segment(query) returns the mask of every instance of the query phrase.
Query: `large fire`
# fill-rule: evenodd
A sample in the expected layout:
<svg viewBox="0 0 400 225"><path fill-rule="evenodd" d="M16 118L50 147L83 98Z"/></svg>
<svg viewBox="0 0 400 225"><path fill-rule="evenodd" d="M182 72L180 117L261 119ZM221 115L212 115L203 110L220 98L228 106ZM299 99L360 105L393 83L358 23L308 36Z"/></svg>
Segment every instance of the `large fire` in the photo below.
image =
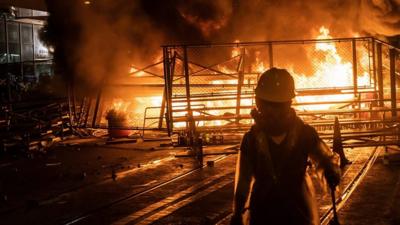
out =
<svg viewBox="0 0 400 225"><path fill-rule="evenodd" d="M311 62L313 74L304 74L296 71L292 64L288 64L284 67L294 76L297 90L306 89L331 88L346 87L351 90L353 83L353 69L351 59L342 56L338 50L335 42L325 42L324 39L331 39L328 28L321 27L316 38L322 42L316 42L313 48L308 47L306 51ZM128 120L139 125L137 121L143 121L145 107L161 107L162 96L149 96L147 97L136 97L131 100L114 99L110 108L126 112L128 116ZM298 95L293 102L297 103L296 109L309 111L312 110L326 110L338 107L338 103L326 104L318 104L318 102L327 102L350 101L354 99L354 93L345 94L340 94L308 96L304 96ZM205 101L197 103L193 103L194 116L204 115L200 110L202 107L209 108L232 106L232 109L220 110L208 110L206 115L234 115L236 112L235 108L237 101L233 98L232 100L210 101ZM254 56L250 67L251 73L257 73L258 75L268 69L266 65L270 65L258 50L253 52ZM365 48L357 48L358 66L362 68L360 71L369 71L370 62L369 51ZM229 78L221 75L222 79L209 80L207 85L234 85L238 83L238 79L234 77ZM213 120L209 121L200 121L195 124L199 126L218 126L225 125L235 121L229 120ZM357 75L358 87L370 86L370 74L366 72ZM254 106L254 100L250 98L243 98L240 102L241 106L248 106L240 111L241 114L249 114L251 106ZM230 75L239 73L238 68L236 70L223 65L217 65L216 69L222 73ZM231 52L232 59L239 61L242 54L249 54L238 47L234 47ZM243 82L248 87L254 87L256 83L256 78L245 78ZM184 109L186 108L186 103L173 103L173 107ZM132 67L130 73L135 73L136 78L142 76L142 72L136 73L138 69ZM175 122L173 127L184 127L188 124L184 122ZM186 112L176 112L174 116L186 116ZM221 88L220 93L227 93L230 91ZM250 120L242 120L242 123L250 123ZM306 102L309 104L301 105ZM316 55L320 57L313 57Z"/></svg>
<svg viewBox="0 0 400 225"><path fill-rule="evenodd" d="M312 64L314 67L315 72L313 75L309 76L302 74L295 73L292 68L288 68L292 75L293 73L296 83L296 88L301 89L331 87L329 88L342 87L353 87L353 76L352 63L343 59L338 53L335 42L324 43L326 42L319 42L321 43L316 43L314 51L323 53L324 57L322 61L316 58L311 58ZM300 103L303 102L323 102L352 100L355 96L352 94L343 94L339 95L308 96L297 96L296 101ZM298 109L307 110L324 110L337 106L334 104L317 104L313 105L302 106ZM358 86L369 86L370 76L368 72L364 72L363 76L358 76ZM368 68L368 53L366 49L362 49L357 53L361 54L361 66ZM316 38L320 40L333 38L329 34L329 30L324 27L320 27L320 35Z"/></svg>

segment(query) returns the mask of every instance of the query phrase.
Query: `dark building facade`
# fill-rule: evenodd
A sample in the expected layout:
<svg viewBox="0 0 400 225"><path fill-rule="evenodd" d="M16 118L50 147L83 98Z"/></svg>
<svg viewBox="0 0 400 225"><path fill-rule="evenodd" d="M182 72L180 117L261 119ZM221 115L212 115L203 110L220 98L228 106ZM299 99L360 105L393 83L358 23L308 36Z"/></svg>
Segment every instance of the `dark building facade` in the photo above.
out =
<svg viewBox="0 0 400 225"><path fill-rule="evenodd" d="M2 6L0 10L0 83L3 90L8 90L8 93L2 93L2 99L13 98L11 93L20 89L28 89L40 81L40 77L53 75L51 50L48 49L40 39L40 32L46 21L48 12L29 9L17 8L10 6Z"/></svg>

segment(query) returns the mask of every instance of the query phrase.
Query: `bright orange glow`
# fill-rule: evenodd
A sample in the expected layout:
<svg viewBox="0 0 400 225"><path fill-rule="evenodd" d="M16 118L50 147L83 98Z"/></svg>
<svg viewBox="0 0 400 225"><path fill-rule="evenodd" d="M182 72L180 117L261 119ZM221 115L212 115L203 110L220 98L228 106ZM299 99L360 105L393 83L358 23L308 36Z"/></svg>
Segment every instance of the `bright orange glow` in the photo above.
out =
<svg viewBox="0 0 400 225"><path fill-rule="evenodd" d="M311 76L307 76L303 74L296 74L293 70L293 68L288 68L289 72L294 76L296 84L296 88L300 89L320 87L353 87L353 74L352 63L343 59L338 53L335 42L324 43L326 42L320 42L315 45L314 51L324 55L323 61L313 56L311 59L312 65L315 65L314 68L315 73ZM335 95L313 96L296 96L296 102L309 102L332 101L341 101L352 100L354 96L353 94L348 94L344 95ZM335 105L319 104L315 105L310 105L299 107L302 110L326 110L335 107ZM358 86L365 86L369 85L370 79L368 72L365 72L357 78ZM367 50L362 49L360 58L360 62L362 67L368 68L369 59ZM329 34L329 30L324 27L320 27L320 34L316 38L320 40L333 38Z"/></svg>
<svg viewBox="0 0 400 225"><path fill-rule="evenodd" d="M129 71L129 74L133 77L141 77L145 75L145 72L143 71L136 72L139 70L133 66L132 65Z"/></svg>
<svg viewBox="0 0 400 225"><path fill-rule="evenodd" d="M262 73L268 69L268 68L264 66L264 62L261 60L260 55L260 51L256 51L255 54L255 62L251 65L252 67L252 71L254 71L258 73Z"/></svg>
<svg viewBox="0 0 400 225"><path fill-rule="evenodd" d="M118 112L122 112L126 114L127 118L127 122L128 126L142 126L145 110L148 107L161 107L162 100L162 96L148 96L144 97L136 97L130 100L131 99L113 98L109 107L110 108L106 108L106 111L113 109ZM149 109L147 113L147 117L152 116L159 116L159 108L157 109Z"/></svg>
<svg viewBox="0 0 400 225"><path fill-rule="evenodd" d="M238 56L241 55L241 49L236 47L234 47L231 53L231 57L233 58ZM235 43L240 43L240 42L239 40L235 40Z"/></svg>
<svg viewBox="0 0 400 225"><path fill-rule="evenodd" d="M296 71L295 66L288 64L279 66L287 69L294 77L297 89L336 88L348 88L352 91L353 83L353 63L351 57L351 52L346 55L341 47L346 43L327 41L321 41L312 46L310 45L304 48L310 62L311 68L307 74ZM207 85L212 84L222 86L212 87L214 93L228 93L232 96L232 100L208 101L208 100L192 102L193 116L199 116L222 115L231 118L236 114L236 87L231 87L238 83L237 76L241 68L231 65L238 62L243 51L242 47L232 47L230 56L236 59L231 59L228 63L221 65L217 65L213 68L225 74L221 74L217 72L212 72L213 78L204 78L201 84ZM111 106L115 109L123 111L128 114L128 120L136 124L141 124L144 116L144 109L151 106L160 107L162 102L162 96L148 96L146 97L138 97L131 99L113 99ZM263 51L258 49L251 51L246 49L245 55L246 65L252 60L251 64L243 69L245 74L243 84L242 91L252 91L256 84L258 75L266 71L269 67L268 59ZM337 108L345 104L318 104L319 102L340 101L351 101L354 97L354 93L350 92L348 94L307 96L297 96L294 101L298 103L306 102L317 103L313 105L295 106L299 110L325 110ZM371 82L369 71L371 58L366 47L357 47L357 65L358 71L366 71L357 75L358 86L369 86ZM225 120L202 121L196 122L196 126L220 126L229 124L234 122L234 118ZM173 113L173 117L186 117L186 102L173 103L173 109L180 109ZM315 38L319 40L331 39L332 37L328 28L321 26L318 33ZM129 72L132 77L144 77L145 73L132 65ZM254 106L254 99L247 98L240 101L241 106ZM232 107L232 109L214 110L201 111L202 108L215 108ZM187 127L187 122L174 122L174 127ZM240 110L240 114L249 114L250 108ZM175 83L183 85L183 78ZM250 120L240 120L244 123L250 123ZM239 44L239 39L234 42ZM156 60L162 60L158 56Z"/></svg>

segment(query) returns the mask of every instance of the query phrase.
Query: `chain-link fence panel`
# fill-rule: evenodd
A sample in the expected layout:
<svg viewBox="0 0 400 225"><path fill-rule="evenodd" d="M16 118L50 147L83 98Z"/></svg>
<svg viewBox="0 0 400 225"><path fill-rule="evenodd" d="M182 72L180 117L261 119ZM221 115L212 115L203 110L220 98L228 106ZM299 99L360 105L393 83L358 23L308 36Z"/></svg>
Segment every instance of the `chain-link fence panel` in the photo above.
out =
<svg viewBox="0 0 400 225"><path fill-rule="evenodd" d="M331 121L337 116L342 119L355 119L364 117L378 103L377 54L376 44L372 38L349 38L345 39L327 39L317 40L238 43L180 46L166 46L170 61L169 66L171 73L171 99L172 119L174 128L187 128L192 113L197 128L211 128L216 129L243 126L249 126L252 122L249 112L255 106L254 92L258 79L262 73L272 67L285 68L294 76L297 95L292 104L302 117L312 121ZM383 82L385 98L390 97L390 81L387 68L389 67L388 50L383 46L381 50ZM354 113L355 109L363 112Z"/></svg>

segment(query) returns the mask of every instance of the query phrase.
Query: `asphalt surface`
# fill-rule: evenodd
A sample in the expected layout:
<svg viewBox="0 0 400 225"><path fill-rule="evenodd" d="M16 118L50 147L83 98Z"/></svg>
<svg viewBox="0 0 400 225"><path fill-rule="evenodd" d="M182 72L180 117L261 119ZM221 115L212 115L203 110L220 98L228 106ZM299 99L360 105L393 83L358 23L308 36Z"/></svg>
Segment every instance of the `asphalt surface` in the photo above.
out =
<svg viewBox="0 0 400 225"><path fill-rule="evenodd" d="M175 157L176 155L183 156L191 153L184 147L171 147L169 140L148 141L135 143L129 140L123 143L116 142L107 144L102 140L70 141L53 148L48 154L32 158L0 159L0 225L27 224L49 225L60 224L228 224L231 212L236 155L212 155L204 157L204 168L199 169L200 165L193 157ZM343 224L399 224L400 188L400 157L397 150L389 150L385 160L380 156L339 211L339 218ZM346 149L346 154L354 163L344 169L341 185L337 193L343 192L360 172L374 150L373 148ZM330 197L328 193L320 188L316 187L320 212L322 216L331 206ZM212 146L204 148L205 153L226 152L229 146ZM381 150L381 156L386 152Z"/></svg>

